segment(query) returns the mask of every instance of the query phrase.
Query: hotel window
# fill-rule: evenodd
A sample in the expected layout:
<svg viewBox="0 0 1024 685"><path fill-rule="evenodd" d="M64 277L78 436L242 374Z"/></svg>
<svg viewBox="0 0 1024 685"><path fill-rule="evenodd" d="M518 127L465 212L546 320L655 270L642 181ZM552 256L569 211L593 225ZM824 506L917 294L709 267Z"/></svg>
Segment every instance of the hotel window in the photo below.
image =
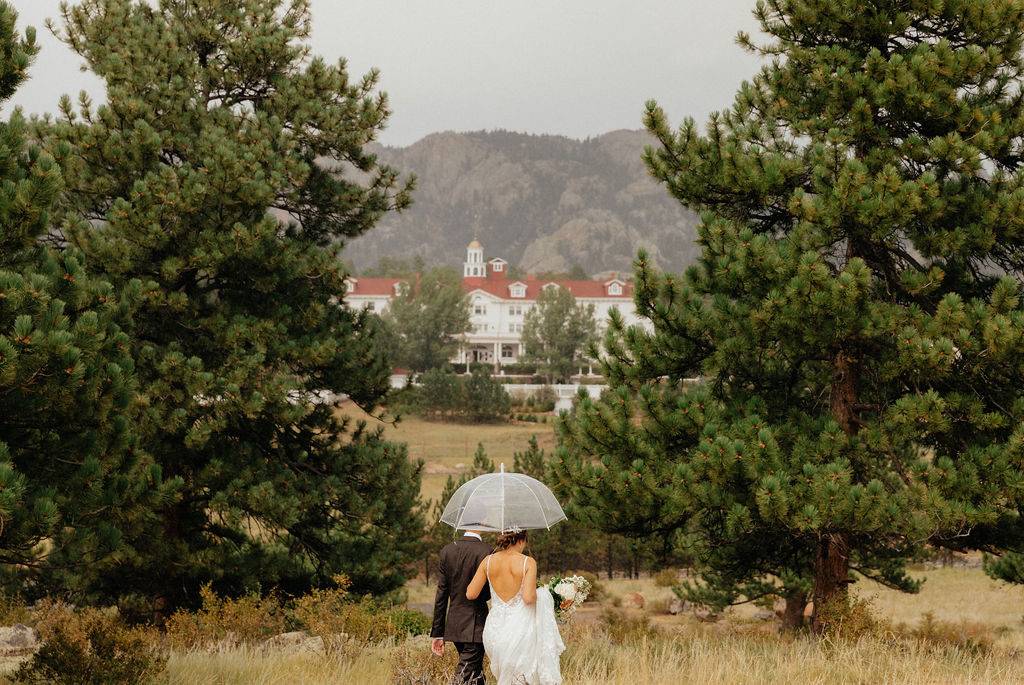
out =
<svg viewBox="0 0 1024 685"><path fill-rule="evenodd" d="M609 288L609 295L617 296L622 294L622 287L618 284L612 284Z"/></svg>
<svg viewBox="0 0 1024 685"><path fill-rule="evenodd" d="M476 303L478 304L474 304L473 313L475 315L486 315L486 304Z"/></svg>
<svg viewBox="0 0 1024 685"><path fill-rule="evenodd" d="M521 305L511 305L509 309L509 314L512 316L522 316L523 312L523 309Z"/></svg>

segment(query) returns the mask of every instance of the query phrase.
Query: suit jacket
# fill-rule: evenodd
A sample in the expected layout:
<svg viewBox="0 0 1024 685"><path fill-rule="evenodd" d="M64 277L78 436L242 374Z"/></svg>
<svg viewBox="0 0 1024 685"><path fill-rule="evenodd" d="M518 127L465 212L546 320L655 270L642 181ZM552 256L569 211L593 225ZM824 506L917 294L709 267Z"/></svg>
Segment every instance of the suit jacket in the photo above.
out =
<svg viewBox="0 0 1024 685"><path fill-rule="evenodd" d="M438 586L435 599L431 637L442 637L451 642L482 642L482 633L488 612L486 601L490 598L489 585L485 586L479 597L471 601L466 599L465 592L480 563L493 550L490 546L472 536L465 536L445 546L440 553Z"/></svg>

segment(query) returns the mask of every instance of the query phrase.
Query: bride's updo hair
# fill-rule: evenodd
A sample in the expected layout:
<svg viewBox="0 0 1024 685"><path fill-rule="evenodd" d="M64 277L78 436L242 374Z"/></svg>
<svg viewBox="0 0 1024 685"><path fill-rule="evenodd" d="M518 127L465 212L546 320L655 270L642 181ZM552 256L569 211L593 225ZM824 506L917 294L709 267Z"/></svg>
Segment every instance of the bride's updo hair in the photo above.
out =
<svg viewBox="0 0 1024 685"><path fill-rule="evenodd" d="M499 534L496 540L494 550L496 552L510 548L519 542L528 540L528 536L526 530L515 530Z"/></svg>

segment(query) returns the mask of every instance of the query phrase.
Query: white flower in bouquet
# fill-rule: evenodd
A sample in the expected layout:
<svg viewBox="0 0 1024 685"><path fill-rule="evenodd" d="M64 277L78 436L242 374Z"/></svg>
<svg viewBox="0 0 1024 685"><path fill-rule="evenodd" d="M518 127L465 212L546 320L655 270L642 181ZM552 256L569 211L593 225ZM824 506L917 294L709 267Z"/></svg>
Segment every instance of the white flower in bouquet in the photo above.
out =
<svg viewBox="0 0 1024 685"><path fill-rule="evenodd" d="M585 600L589 593L591 586L590 582L584 577L578 575L565 578L555 576L545 586L552 595L554 601L556 617L563 623L567 621L575 611Z"/></svg>
<svg viewBox="0 0 1024 685"><path fill-rule="evenodd" d="M576 587L570 580L563 580L554 587L554 592L564 600L572 601L576 598L577 592Z"/></svg>

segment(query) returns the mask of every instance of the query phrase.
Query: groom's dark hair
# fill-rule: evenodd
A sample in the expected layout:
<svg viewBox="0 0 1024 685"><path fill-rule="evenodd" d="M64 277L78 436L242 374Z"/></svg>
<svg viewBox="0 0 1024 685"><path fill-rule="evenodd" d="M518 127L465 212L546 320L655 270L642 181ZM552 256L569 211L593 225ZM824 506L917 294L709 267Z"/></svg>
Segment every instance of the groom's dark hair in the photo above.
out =
<svg viewBox="0 0 1024 685"><path fill-rule="evenodd" d="M528 536L526 530L518 530L501 533L496 540L494 550L496 552L506 549L522 541L528 540Z"/></svg>

